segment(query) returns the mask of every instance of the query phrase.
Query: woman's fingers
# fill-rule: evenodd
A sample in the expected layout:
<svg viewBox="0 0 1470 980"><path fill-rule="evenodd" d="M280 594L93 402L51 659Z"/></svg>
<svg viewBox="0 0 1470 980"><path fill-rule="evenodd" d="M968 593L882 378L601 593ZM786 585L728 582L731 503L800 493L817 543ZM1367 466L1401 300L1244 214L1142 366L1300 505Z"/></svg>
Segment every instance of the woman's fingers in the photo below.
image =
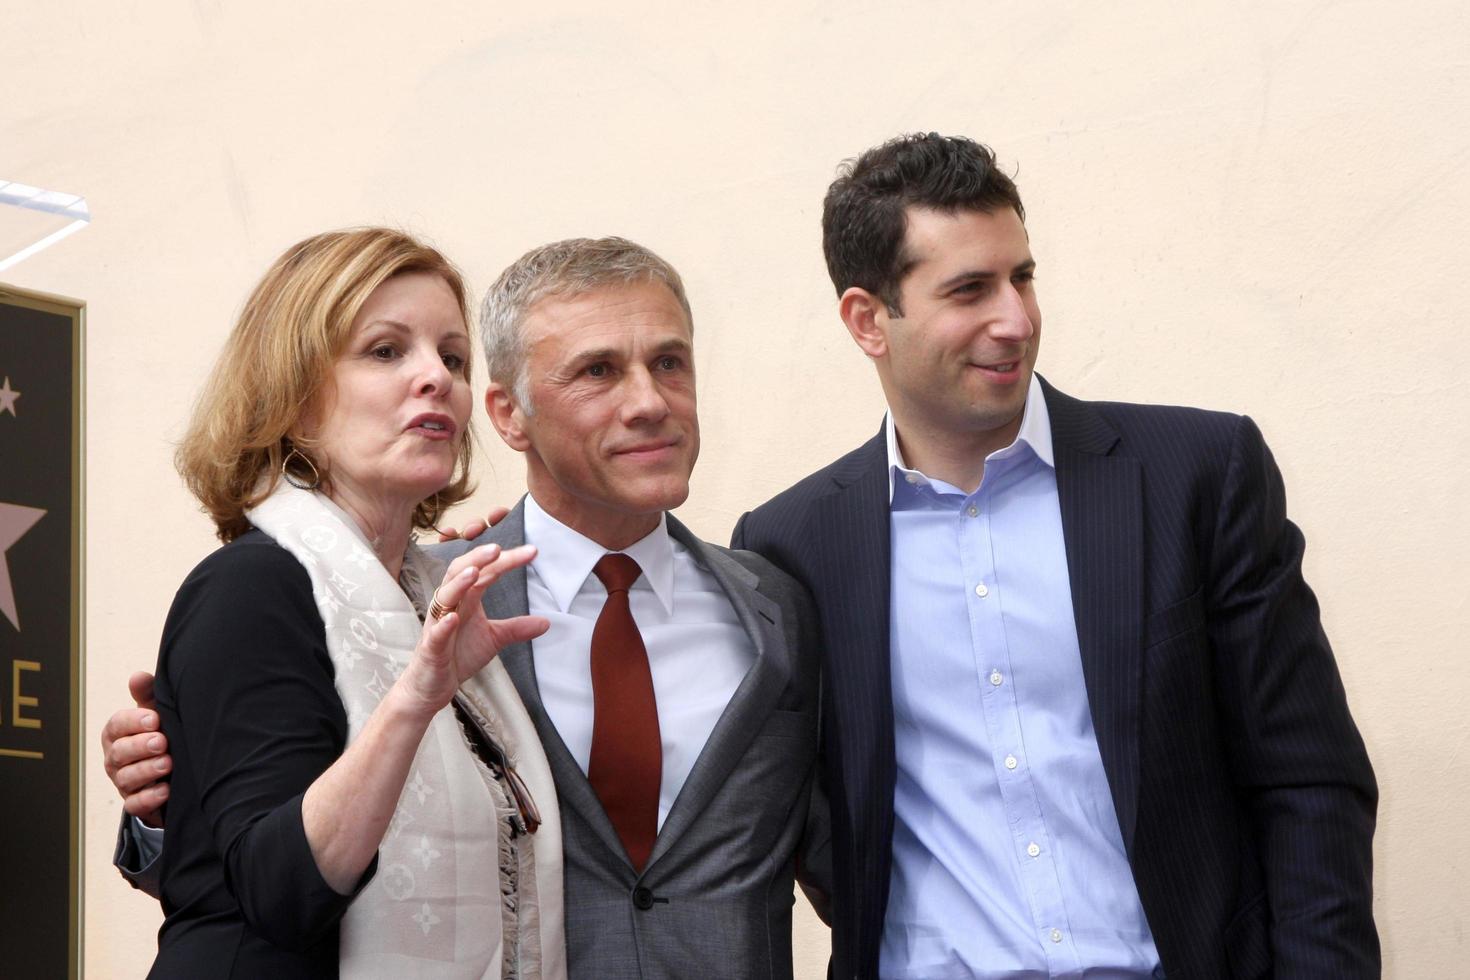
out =
<svg viewBox="0 0 1470 980"><path fill-rule="evenodd" d="M549 621L541 617L519 617L497 622L483 633L478 625L466 636L459 635L461 623L486 624L486 619L480 601L488 586L510 570L527 565L537 555L534 546L526 545L505 551L493 544L470 551L454 560L435 594L434 603L448 611L437 618L428 617L419 645L419 655L429 674L414 673L417 679L437 678L421 691L424 702L437 705L437 699L429 692L451 691L462 679L480 668L505 646L539 636L549 628Z"/></svg>
<svg viewBox="0 0 1470 980"><path fill-rule="evenodd" d="M448 663L452 656L451 652L460 620L458 613L451 609L447 614L437 618L430 617L426 623L418 645L418 652L429 663L438 668Z"/></svg>
<svg viewBox="0 0 1470 980"><path fill-rule="evenodd" d="M550 628L550 622L546 617L528 615L501 620L488 620L487 627L493 643L497 650L502 650L513 644L531 640L545 633Z"/></svg>
<svg viewBox="0 0 1470 980"><path fill-rule="evenodd" d="M438 655L464 616L484 617L479 605L484 591L496 580L510 570L528 564L536 555L535 547L527 544L504 552L494 544L474 549L454 561L433 597L433 602L448 612L430 623L424 635L435 641L430 652Z"/></svg>
<svg viewBox="0 0 1470 980"><path fill-rule="evenodd" d="M461 600L461 610L467 615L473 614L473 608L462 604L471 600L478 604L486 589L502 576L513 569L527 565L533 560L537 552L534 545L523 545L501 553L491 561L480 567L477 576Z"/></svg>
<svg viewBox="0 0 1470 980"><path fill-rule="evenodd" d="M473 548L452 560L446 570L444 580L446 584L467 568L476 567L482 567L495 559L502 551L498 544L491 543Z"/></svg>
<svg viewBox="0 0 1470 980"><path fill-rule="evenodd" d="M469 594L480 573L480 561L492 560L501 551L497 545L490 545L471 551L452 562L443 580L432 596L428 615L419 645L420 651L434 663L440 665L446 664L451 657L452 644L462 617L458 611L467 598L475 598Z"/></svg>
<svg viewBox="0 0 1470 980"><path fill-rule="evenodd" d="M458 609L463 615L472 615L485 589L502 575L514 568L524 566L534 559L536 552L535 546L525 545L503 552L498 545L490 544L473 549L455 559L450 565L441 584L432 597L439 607L447 610Z"/></svg>
<svg viewBox="0 0 1470 980"><path fill-rule="evenodd" d="M474 587L482 589L512 569L525 566L533 560L537 553L536 546L527 544L503 552L493 560L483 566Z"/></svg>
<svg viewBox="0 0 1470 980"><path fill-rule="evenodd" d="M482 570L497 561L503 555L499 545L491 544L473 549L451 562L441 583L432 596L433 601L442 610L460 609L467 599L478 601L478 593L470 595L470 591L482 575Z"/></svg>

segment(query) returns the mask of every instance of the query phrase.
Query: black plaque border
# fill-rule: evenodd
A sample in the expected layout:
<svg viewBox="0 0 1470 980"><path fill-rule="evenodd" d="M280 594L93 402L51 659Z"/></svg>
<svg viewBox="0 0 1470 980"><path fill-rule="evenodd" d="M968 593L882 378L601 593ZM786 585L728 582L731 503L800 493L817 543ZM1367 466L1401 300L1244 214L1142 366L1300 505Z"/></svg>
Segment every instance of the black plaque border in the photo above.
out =
<svg viewBox="0 0 1470 980"><path fill-rule="evenodd" d="M48 293L24 289L0 282L0 303L66 317L71 321L72 345L72 413L71 454L74 462L71 491L71 564L70 665L71 673L69 731L71 742L69 765L70 820L69 827L69 980L81 980L84 957L83 907L85 864L85 803L83 782L85 704L84 700L85 500L84 410L85 406L84 346L86 304L82 301Z"/></svg>

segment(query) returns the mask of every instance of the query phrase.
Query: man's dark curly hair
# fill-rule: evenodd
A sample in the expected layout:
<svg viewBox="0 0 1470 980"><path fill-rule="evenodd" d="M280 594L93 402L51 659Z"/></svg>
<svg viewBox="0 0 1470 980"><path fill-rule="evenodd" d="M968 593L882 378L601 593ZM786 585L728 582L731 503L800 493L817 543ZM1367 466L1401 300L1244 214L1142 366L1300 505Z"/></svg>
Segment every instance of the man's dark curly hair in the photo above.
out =
<svg viewBox="0 0 1470 980"><path fill-rule="evenodd" d="M845 162L828 190L823 207L823 247L827 266L838 296L856 285L880 297L892 315L901 316L900 285L915 261L904 249L907 207L922 207L950 213L965 210L990 213L1009 206L1024 221L1024 208L1013 180L998 168L992 149L964 137L948 137L932 133L902 135Z"/></svg>

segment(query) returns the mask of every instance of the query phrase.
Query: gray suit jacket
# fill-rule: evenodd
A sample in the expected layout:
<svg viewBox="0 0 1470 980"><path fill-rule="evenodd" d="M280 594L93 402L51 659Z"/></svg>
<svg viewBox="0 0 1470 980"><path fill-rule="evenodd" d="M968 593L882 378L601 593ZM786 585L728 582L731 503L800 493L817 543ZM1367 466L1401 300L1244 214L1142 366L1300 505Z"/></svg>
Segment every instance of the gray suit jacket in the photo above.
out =
<svg viewBox="0 0 1470 980"><path fill-rule="evenodd" d="M829 828L823 796L814 790L819 688L815 617L806 590L759 556L703 543L670 515L669 532L717 578L754 643L758 658L739 686L704 747L662 827L649 862L641 874L635 871L591 786L547 716L539 694L531 644L518 644L500 654L540 734L557 786L564 836L566 920L569 965L572 978L684 978L754 980L792 976L791 929L794 875L800 862L803 883L829 894ZM519 568L486 592L485 607L492 619L527 614L525 571ZM492 542L513 548L525 540L522 504L473 543L457 542L432 549L439 558L450 559L472 546Z"/></svg>

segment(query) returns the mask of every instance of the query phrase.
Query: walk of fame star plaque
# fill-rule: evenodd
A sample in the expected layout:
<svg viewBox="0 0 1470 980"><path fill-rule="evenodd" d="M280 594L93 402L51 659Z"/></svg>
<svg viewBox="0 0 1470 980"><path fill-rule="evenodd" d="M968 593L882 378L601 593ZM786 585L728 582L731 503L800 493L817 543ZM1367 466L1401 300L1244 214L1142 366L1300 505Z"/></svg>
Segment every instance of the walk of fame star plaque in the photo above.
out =
<svg viewBox="0 0 1470 980"><path fill-rule="evenodd" d="M0 283L0 801L0 933L0 977L78 977L81 937L82 520L82 345L84 309L80 302L21 291Z"/></svg>

